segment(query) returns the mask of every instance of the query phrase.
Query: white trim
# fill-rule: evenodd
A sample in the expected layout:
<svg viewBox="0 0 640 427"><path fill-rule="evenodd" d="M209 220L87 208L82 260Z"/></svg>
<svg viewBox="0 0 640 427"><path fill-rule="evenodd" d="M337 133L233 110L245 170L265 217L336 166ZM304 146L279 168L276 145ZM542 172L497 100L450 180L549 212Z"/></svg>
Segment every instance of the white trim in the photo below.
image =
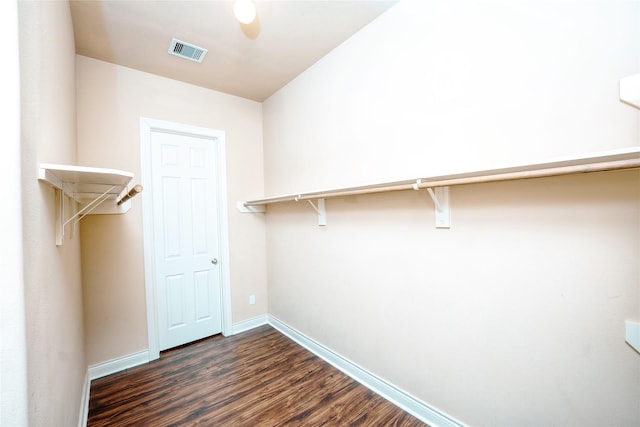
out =
<svg viewBox="0 0 640 427"><path fill-rule="evenodd" d="M83 389L81 397L80 411L79 412L78 427L86 427L87 423L89 410L90 392L90 385L91 381L89 377L89 373L87 369L83 385Z"/></svg>
<svg viewBox="0 0 640 427"><path fill-rule="evenodd" d="M150 353L147 349L142 351L101 363L90 366L87 373L87 379L88 385L93 380L137 366L147 363L154 359L150 359ZM223 335L229 336L245 332L257 327L269 324L269 319L267 314L233 324L230 329L231 333ZM87 410L88 410L89 386L87 386L87 389L83 392L87 394L86 399Z"/></svg>
<svg viewBox="0 0 640 427"><path fill-rule="evenodd" d="M131 368L147 363L150 361L148 350L144 350L104 362L90 366L88 369L88 376L90 380L94 380L112 374Z"/></svg>
<svg viewBox="0 0 640 427"><path fill-rule="evenodd" d="M382 379L298 331L271 315L268 315L268 323L273 327L297 343L318 356L344 373L392 403L429 425L435 427L462 427L464 424L423 402Z"/></svg>
<svg viewBox="0 0 640 427"><path fill-rule="evenodd" d="M158 333L157 328L157 298L156 287L152 285L155 281L154 271L153 228L153 206L151 198L145 195L148 191L141 194L143 237L143 249L145 284L146 308L148 339L149 360L154 360L158 359L160 354ZM141 170L141 180L143 188L150 189L152 180L151 172L150 137L151 128L153 123L147 119L140 118L140 125Z"/></svg>
<svg viewBox="0 0 640 427"><path fill-rule="evenodd" d="M222 331L223 335L232 333L231 285L231 273L230 271L231 259L229 243L230 239L229 234L227 182L226 159L226 141L224 132L216 131L218 135L218 140L219 144L215 144L218 150L217 157L218 162L216 170L218 175L218 184L217 188L220 192L219 203L219 223L220 227L219 231L221 256L224 261L221 266L222 284Z"/></svg>
<svg viewBox="0 0 640 427"><path fill-rule="evenodd" d="M254 318L243 321L233 324L231 330L231 334L233 335L248 331L254 328L265 325L269 323L268 315L266 314Z"/></svg>
<svg viewBox="0 0 640 427"><path fill-rule="evenodd" d="M152 130L211 138L215 141L214 148L217 160L216 171L219 194L220 248L220 258L224 260L221 264L221 271L222 293L221 297L222 309L222 335L232 335L232 326L230 272L230 262L227 197L225 135L223 131L171 122L140 117L141 180L144 188L152 189L151 160L151 140L150 136ZM160 354L157 321L157 298L154 273L153 226L153 210L150 192L142 192L142 199L145 284L149 355L149 360L157 360Z"/></svg>

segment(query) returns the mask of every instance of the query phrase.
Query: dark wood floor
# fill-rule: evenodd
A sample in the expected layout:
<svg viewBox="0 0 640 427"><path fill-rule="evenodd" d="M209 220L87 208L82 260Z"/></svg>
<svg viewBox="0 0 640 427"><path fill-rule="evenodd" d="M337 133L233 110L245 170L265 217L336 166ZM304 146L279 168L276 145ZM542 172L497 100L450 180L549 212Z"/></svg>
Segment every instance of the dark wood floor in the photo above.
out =
<svg viewBox="0 0 640 427"><path fill-rule="evenodd" d="M91 384L88 426L252 426L425 426L420 421L364 387L269 326L263 326L228 338L217 336L162 353L160 359L145 365L95 380Z"/></svg>

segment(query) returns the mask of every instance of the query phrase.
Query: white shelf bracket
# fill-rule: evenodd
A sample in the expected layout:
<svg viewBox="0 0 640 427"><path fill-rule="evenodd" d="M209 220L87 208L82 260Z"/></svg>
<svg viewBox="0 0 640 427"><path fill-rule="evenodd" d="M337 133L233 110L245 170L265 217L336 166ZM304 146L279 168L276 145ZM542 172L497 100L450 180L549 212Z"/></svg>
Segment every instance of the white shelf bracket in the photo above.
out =
<svg viewBox="0 0 640 427"><path fill-rule="evenodd" d="M325 198L320 198L316 200L318 201L316 206L312 201L307 199L307 201L311 207L315 210L318 216L318 226L326 226L327 222L326 221ZM294 198L296 202L300 201L300 196Z"/></svg>
<svg viewBox="0 0 640 427"><path fill-rule="evenodd" d="M239 212L244 213L265 213L266 209L265 205L254 205L256 206L250 205L245 205L245 202L238 202L237 201L236 206Z"/></svg>
<svg viewBox="0 0 640 427"><path fill-rule="evenodd" d="M435 207L437 211L442 211L443 209L441 204L439 203L438 198L434 192L435 191L431 188L427 188L427 191L431 198L434 203Z"/></svg>
<svg viewBox="0 0 640 427"><path fill-rule="evenodd" d="M451 228L449 197L449 186L443 186L445 187L426 188L428 193L435 205L435 224L436 228ZM423 182L419 178L413 186L414 190L418 190L420 189L419 185Z"/></svg>
<svg viewBox="0 0 640 427"><path fill-rule="evenodd" d="M90 213L103 203L109 197L109 193L118 186L113 186L90 202L85 205L81 210L76 213L63 224L63 226L75 219L74 225L78 223L84 216Z"/></svg>
<svg viewBox="0 0 640 427"><path fill-rule="evenodd" d="M65 236L65 227L72 221L74 227L84 216L95 209L109 197L109 193L118 186L113 186L65 220L65 199L67 195L64 190L64 184L61 184L62 189L56 189L56 192L59 197L56 198L56 246L60 246L63 245ZM72 202L77 202L70 194L70 198Z"/></svg>
<svg viewBox="0 0 640 427"><path fill-rule="evenodd" d="M64 241L64 201L65 195L63 189L55 189L56 197L55 201L56 201L55 211L56 213L55 217L56 231L56 246L61 246Z"/></svg>
<svg viewBox="0 0 640 427"><path fill-rule="evenodd" d="M309 203L317 213L318 215L318 226L326 226L326 216L325 203L325 199L321 198L322 199L317 199L317 206L313 204L312 200L307 200Z"/></svg>

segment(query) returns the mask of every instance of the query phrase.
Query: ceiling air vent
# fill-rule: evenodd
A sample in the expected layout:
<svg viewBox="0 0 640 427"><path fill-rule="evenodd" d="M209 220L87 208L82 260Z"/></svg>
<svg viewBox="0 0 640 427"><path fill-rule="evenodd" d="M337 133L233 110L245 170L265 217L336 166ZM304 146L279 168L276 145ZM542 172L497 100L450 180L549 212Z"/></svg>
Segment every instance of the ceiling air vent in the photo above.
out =
<svg viewBox="0 0 640 427"><path fill-rule="evenodd" d="M206 49L175 39L172 39L168 53L187 59L197 62L201 63L205 56L208 51Z"/></svg>

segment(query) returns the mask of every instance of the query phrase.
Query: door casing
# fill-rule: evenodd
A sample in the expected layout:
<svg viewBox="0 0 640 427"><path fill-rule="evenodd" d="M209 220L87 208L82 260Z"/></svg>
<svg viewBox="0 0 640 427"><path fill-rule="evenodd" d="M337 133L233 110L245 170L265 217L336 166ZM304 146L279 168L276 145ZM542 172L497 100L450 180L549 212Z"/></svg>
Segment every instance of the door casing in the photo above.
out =
<svg viewBox="0 0 640 427"><path fill-rule="evenodd" d="M231 313L230 260L227 205L225 154L225 135L223 131L142 117L140 117L141 174L141 181L144 188L152 189L151 138L151 133L155 131L200 137L211 141L216 155L216 170L219 199L218 210L217 214L220 222L220 239L219 243L221 284L222 290L222 333L227 336L232 334ZM142 195L145 287L147 314L148 346L149 360L159 359L160 350L158 332L158 306L155 270L153 225L154 217L151 191L143 191Z"/></svg>

